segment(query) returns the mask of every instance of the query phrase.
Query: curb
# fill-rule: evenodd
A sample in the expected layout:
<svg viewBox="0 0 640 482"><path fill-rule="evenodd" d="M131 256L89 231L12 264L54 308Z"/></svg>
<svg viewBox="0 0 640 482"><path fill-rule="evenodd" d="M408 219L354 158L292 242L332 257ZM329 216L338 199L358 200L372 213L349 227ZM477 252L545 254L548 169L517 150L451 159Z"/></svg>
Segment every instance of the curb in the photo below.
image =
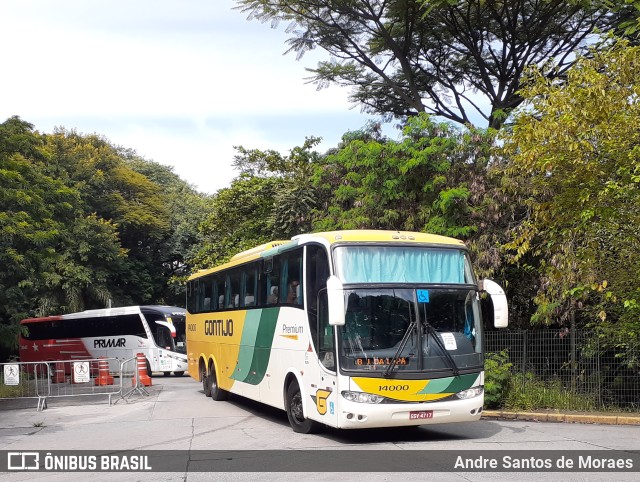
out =
<svg viewBox="0 0 640 482"><path fill-rule="evenodd" d="M632 414L577 413L559 412L547 412L543 411L537 412L514 412L495 410L486 410L482 412L482 418L487 419L518 420L524 421L570 423L598 424L609 425L640 425L640 415Z"/></svg>

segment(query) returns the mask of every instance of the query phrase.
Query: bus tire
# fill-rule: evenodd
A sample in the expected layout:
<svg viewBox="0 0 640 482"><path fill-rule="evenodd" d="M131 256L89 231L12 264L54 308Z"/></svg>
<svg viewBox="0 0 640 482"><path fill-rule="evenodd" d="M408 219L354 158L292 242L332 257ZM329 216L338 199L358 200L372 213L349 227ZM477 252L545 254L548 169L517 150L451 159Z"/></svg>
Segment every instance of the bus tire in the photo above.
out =
<svg viewBox="0 0 640 482"><path fill-rule="evenodd" d="M217 401L222 401L226 400L227 396L227 392L220 388L218 384L217 379L215 368L215 365L211 364L210 368L209 377L210 397L211 395L212 400Z"/></svg>
<svg viewBox="0 0 640 482"><path fill-rule="evenodd" d="M182 377L184 373L184 371L174 371L174 376L178 377Z"/></svg>
<svg viewBox="0 0 640 482"><path fill-rule="evenodd" d="M288 419L293 431L297 433L310 434L318 432L320 428L320 424L313 420L304 417L303 412L303 405L301 392L297 381L293 380L287 387L285 403L285 407Z"/></svg>
<svg viewBox="0 0 640 482"><path fill-rule="evenodd" d="M207 375L206 368L203 366L201 370L200 376L202 381L203 390L206 397L210 397L211 396L209 375Z"/></svg>
<svg viewBox="0 0 640 482"><path fill-rule="evenodd" d="M154 376L153 375L151 370L151 366L149 361L147 358L146 363L147 375L150 377Z"/></svg>

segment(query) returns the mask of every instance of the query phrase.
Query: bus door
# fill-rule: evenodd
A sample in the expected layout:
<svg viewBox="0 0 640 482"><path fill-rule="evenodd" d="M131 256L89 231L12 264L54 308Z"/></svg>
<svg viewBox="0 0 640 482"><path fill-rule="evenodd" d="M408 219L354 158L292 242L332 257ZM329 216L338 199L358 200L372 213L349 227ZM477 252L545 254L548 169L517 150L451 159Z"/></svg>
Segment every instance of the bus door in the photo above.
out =
<svg viewBox="0 0 640 482"><path fill-rule="evenodd" d="M329 325L327 282L330 272L330 267L326 249L319 245L310 245L306 247L305 264L305 305L311 333L313 348L307 354L307 364L305 369L312 373L310 377L304 376L310 385L304 388L311 397L307 405L307 416L333 427L337 425L338 398L339 394L336 375L337 363L335 344L334 327Z"/></svg>
<svg viewBox="0 0 640 482"><path fill-rule="evenodd" d="M336 372L336 357L334 327L329 325L328 320L326 297L326 290L322 290L318 299L318 314L316 338L314 343L317 355L316 365L318 374L314 377L316 382L310 389L311 397L315 403L308 406L309 412L314 414L313 418L320 420L327 425L336 427L338 418L338 399L339 395Z"/></svg>
<svg viewBox="0 0 640 482"><path fill-rule="evenodd" d="M158 349L154 350L154 361L157 361L157 370L165 372L169 372L173 370L171 358L167 356L167 352L175 351L175 344L174 339L176 335L176 331L175 326L171 323L164 321L157 320L153 326L153 335Z"/></svg>

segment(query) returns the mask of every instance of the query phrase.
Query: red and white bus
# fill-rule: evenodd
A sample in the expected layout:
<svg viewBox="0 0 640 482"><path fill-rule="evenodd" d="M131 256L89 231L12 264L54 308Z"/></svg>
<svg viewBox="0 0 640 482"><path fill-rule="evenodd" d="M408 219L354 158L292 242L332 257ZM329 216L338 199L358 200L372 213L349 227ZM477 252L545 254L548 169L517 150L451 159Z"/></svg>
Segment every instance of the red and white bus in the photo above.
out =
<svg viewBox="0 0 640 482"><path fill-rule="evenodd" d="M143 353L147 360L147 368L149 372L162 372L167 376L172 372L177 376L182 376L187 369L185 325L186 310L178 307L149 305L151 306L134 306L92 310L56 316L24 319L20 323L22 328L19 340L19 355L22 362L77 360L105 357L112 358L110 369L114 371L119 370L119 362L133 357L138 353Z"/></svg>

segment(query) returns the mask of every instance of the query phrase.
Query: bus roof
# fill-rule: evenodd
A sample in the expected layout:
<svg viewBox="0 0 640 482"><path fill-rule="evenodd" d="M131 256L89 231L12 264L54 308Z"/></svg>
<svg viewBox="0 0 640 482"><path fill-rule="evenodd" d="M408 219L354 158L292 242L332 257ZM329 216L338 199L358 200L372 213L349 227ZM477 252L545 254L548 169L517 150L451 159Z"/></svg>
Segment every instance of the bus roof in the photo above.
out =
<svg viewBox="0 0 640 482"><path fill-rule="evenodd" d="M245 262L257 259L261 257L268 257L298 245L320 240L327 242L331 245L341 243L401 243L443 245L465 247L463 242L454 238L434 234L404 231L380 230L338 230L334 231L304 234L296 236L289 241L283 240L273 241L239 253L232 257L229 262L209 269L203 269L191 275L189 279L197 278L227 268L242 264Z"/></svg>
<svg viewBox="0 0 640 482"><path fill-rule="evenodd" d="M320 237L325 239L331 244L346 242L356 242L411 243L449 245L464 246L463 242L457 239L449 237L427 233L404 231L382 230L340 230L338 231L323 232L302 235L294 237L293 239L302 239L308 237Z"/></svg>
<svg viewBox="0 0 640 482"><path fill-rule="evenodd" d="M180 307L160 305L149 305L139 306L134 306L107 308L101 309L87 310L80 312L71 313L60 315L25 319L20 321L21 324L45 321L79 318L109 316L140 313L144 309L152 309L167 314L173 314L177 315L186 313L185 309Z"/></svg>

